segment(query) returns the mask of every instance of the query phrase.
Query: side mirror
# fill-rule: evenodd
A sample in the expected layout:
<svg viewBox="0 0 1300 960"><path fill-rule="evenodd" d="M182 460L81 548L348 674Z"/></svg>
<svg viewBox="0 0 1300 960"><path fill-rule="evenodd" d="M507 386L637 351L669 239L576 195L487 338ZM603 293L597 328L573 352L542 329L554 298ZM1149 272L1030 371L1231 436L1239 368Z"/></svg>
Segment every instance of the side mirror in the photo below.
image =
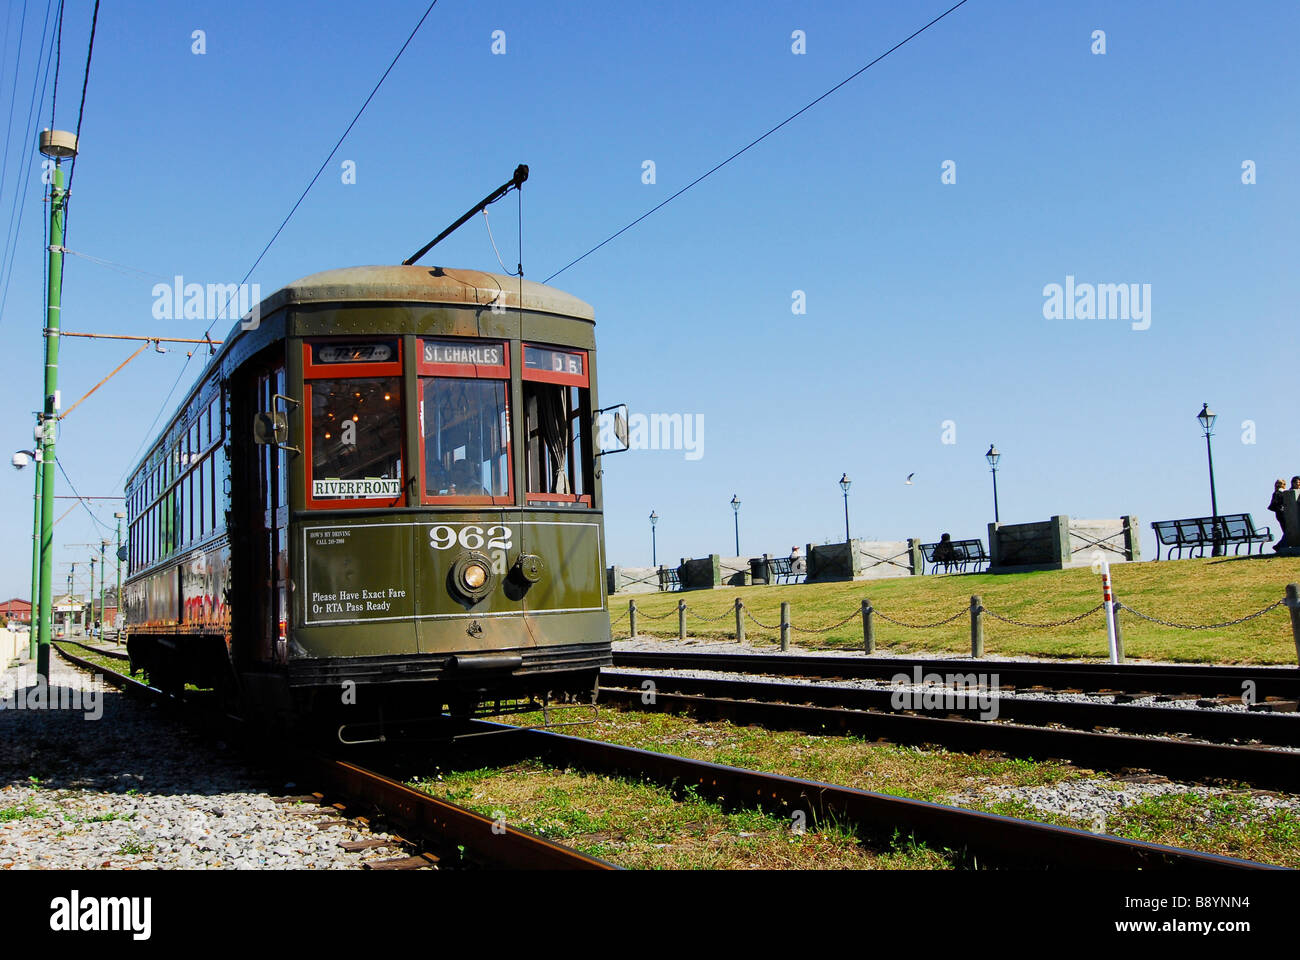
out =
<svg viewBox="0 0 1300 960"><path fill-rule="evenodd" d="M626 404L619 404L595 411L598 423L599 451L594 455L598 457L630 450L628 416Z"/></svg>
<svg viewBox="0 0 1300 960"><path fill-rule="evenodd" d="M260 412L255 414L253 427L254 441L259 445L273 444L278 445L286 443L289 435L287 416L283 412L276 411L272 412Z"/></svg>

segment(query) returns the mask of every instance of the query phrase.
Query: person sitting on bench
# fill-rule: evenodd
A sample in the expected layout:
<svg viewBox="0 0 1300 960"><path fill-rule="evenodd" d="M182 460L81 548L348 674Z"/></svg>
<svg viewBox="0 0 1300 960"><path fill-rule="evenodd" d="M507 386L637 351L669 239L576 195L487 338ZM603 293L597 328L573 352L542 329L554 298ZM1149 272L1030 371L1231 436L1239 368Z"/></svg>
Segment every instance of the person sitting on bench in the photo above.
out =
<svg viewBox="0 0 1300 960"><path fill-rule="evenodd" d="M947 566L955 563L957 559L956 552L949 533L943 533L940 541L935 546L933 553L933 561L936 565L941 564Z"/></svg>
<svg viewBox="0 0 1300 960"><path fill-rule="evenodd" d="M806 575L806 560L800 555L798 546L792 546L790 558L790 570L792 576Z"/></svg>

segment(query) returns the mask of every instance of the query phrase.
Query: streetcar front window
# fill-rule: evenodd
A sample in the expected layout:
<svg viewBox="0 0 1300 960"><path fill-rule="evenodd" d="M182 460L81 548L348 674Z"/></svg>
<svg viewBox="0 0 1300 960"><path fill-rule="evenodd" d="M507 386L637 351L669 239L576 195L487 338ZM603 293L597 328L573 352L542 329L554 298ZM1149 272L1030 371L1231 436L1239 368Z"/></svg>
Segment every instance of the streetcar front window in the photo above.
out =
<svg viewBox="0 0 1300 960"><path fill-rule="evenodd" d="M424 450L424 494L430 500L475 500L508 501L510 496L509 419L507 403L508 380L430 377L421 379L420 418Z"/></svg>
<svg viewBox="0 0 1300 960"><path fill-rule="evenodd" d="M317 502L375 500L377 505L396 501L402 494L402 440L401 389L399 376L358 379L318 379L309 381L311 429L311 499Z"/></svg>
<svg viewBox="0 0 1300 960"><path fill-rule="evenodd" d="M526 464L527 499L529 503L562 506L592 506L591 453L586 426L590 421L589 375L586 352L524 344L523 390Z"/></svg>

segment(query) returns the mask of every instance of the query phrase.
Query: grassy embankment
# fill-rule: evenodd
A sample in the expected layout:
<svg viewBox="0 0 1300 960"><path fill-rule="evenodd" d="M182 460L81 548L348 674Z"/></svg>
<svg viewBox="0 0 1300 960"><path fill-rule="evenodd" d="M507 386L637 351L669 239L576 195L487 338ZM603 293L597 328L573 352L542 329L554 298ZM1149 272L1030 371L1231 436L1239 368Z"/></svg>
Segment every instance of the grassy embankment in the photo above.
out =
<svg viewBox="0 0 1300 960"><path fill-rule="evenodd" d="M680 597L688 603L688 636L701 639L735 639L734 617L708 623L690 614L714 617L727 613L738 596L757 620L777 625L781 601L789 601L793 626L808 629L831 625L849 614L867 597L880 615L875 617L876 649L883 654L969 653L969 616L963 615L944 627L909 629L884 621L883 615L911 624L933 623L969 607L970 595L979 594L986 609L1014 620L1035 623L1063 620L1089 610L1101 600L1100 576L1085 568L1017 574L939 575L838 583L756 586L676 593L620 595L611 599L615 638L628 636L627 600L634 595L639 610L665 619L640 619L639 634L672 638L677 634L676 606ZM1286 583L1300 581L1300 558L1232 557L1122 564L1111 567L1116 596L1141 613L1182 624L1220 623L1252 613L1283 597ZM1184 630L1146 622L1129 613L1121 614L1125 649L1129 659L1218 663L1297 663L1288 610L1281 607L1245 624L1208 630ZM1016 627L985 615L985 653L991 655L1105 659L1108 639L1102 614L1096 613L1075 624L1048 628ZM861 649L862 621L857 618L826 634L792 633L793 644L811 649ZM746 619L747 640L759 646L777 643L778 633Z"/></svg>

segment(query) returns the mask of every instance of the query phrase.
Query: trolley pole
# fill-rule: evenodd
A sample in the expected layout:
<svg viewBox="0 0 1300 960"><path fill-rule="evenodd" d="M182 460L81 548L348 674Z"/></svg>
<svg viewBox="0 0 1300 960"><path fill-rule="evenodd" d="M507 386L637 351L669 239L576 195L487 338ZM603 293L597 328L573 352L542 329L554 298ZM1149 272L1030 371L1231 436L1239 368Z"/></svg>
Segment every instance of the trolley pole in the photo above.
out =
<svg viewBox="0 0 1300 960"><path fill-rule="evenodd" d="M77 155L77 137L65 131L45 130L40 135L40 154L54 160L50 206L47 303L45 343L44 390L41 421L42 439L42 471L40 595L41 613L37 657L38 675L49 683L50 646L53 622L52 607L54 472L50 467L55 463L55 440L59 402L58 393L58 363L64 229L67 199L61 161Z"/></svg>

